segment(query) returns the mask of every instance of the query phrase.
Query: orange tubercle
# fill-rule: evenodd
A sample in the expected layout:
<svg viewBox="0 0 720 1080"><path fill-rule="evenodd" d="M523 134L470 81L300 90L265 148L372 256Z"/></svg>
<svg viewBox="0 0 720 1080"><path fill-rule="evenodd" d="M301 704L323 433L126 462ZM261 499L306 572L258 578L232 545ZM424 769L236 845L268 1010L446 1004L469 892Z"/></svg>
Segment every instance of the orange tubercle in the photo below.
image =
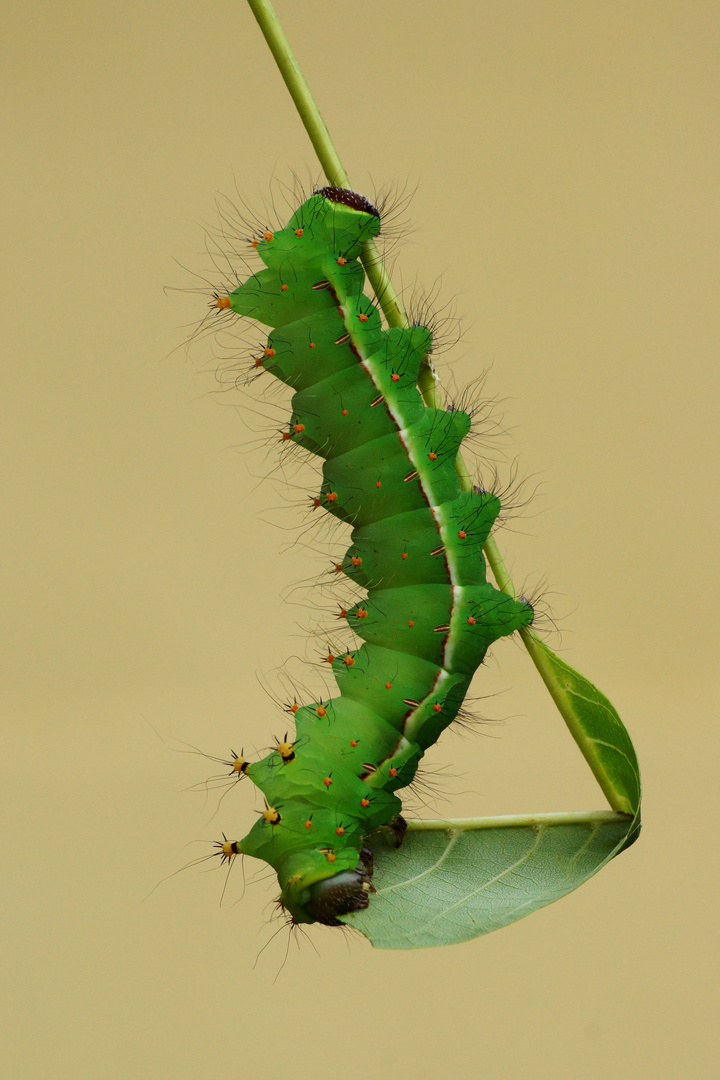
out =
<svg viewBox="0 0 720 1080"><path fill-rule="evenodd" d="M231 307L231 302L230 297L217 297L215 303L215 307L222 309L226 309Z"/></svg>

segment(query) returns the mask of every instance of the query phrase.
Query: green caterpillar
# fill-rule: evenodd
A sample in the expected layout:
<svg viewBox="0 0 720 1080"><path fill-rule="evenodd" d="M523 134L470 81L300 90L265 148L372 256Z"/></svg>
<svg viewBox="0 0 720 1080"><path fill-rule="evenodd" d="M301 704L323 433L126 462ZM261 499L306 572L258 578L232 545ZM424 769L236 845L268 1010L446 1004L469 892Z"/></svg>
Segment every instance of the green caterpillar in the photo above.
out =
<svg viewBox="0 0 720 1080"><path fill-rule="evenodd" d="M342 187L324 187L305 201L283 229L252 243L266 267L215 305L273 328L257 365L294 389L292 416L283 437L324 459L322 486L312 502L352 527L352 544L337 569L367 590L367 599L340 613L364 645L329 658L340 696L293 709L296 731L259 762L236 758L233 771L249 777L266 798L265 810L244 840L220 845L224 858L243 853L267 861L277 872L281 888L280 901L295 923L340 924L340 916L368 907L372 885L372 855L363 843L370 832L389 825L400 844L404 827L398 790L411 783L423 754L457 715L475 672L493 641L533 622L533 608L488 584L483 547L501 507L498 497L483 490L462 491L455 466L459 447L471 427L467 412L426 407L417 386L421 366L433 344L426 326L383 329L377 308L364 292L365 274L358 258L362 242L379 234L380 214L365 197Z"/></svg>

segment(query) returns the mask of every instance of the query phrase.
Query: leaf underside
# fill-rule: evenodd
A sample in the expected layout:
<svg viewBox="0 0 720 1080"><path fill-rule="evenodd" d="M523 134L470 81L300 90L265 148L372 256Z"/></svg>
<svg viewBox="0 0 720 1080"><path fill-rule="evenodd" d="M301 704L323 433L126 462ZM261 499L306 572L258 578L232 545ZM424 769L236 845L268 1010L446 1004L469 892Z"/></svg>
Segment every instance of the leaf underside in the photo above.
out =
<svg viewBox="0 0 720 1080"><path fill-rule="evenodd" d="M539 667L575 739L616 811L504 818L411 823L401 848L395 849L381 832L366 839L373 851L375 862L374 882L377 891L366 910L344 917L343 921L362 932L375 947L408 949L459 943L503 927L566 895L582 884L639 836L641 791L638 761L628 733L612 703L590 682L541 643L537 642L536 651L541 654Z"/></svg>
<svg viewBox="0 0 720 1080"><path fill-rule="evenodd" d="M395 849L385 837L377 833L367 841L374 851L376 892L366 910L342 918L380 948L417 948L460 943L505 926L566 895L592 876L623 847L634 820L608 812L601 821L599 814L588 815L592 820L553 824L483 827L444 827L416 830L410 827L400 849Z"/></svg>

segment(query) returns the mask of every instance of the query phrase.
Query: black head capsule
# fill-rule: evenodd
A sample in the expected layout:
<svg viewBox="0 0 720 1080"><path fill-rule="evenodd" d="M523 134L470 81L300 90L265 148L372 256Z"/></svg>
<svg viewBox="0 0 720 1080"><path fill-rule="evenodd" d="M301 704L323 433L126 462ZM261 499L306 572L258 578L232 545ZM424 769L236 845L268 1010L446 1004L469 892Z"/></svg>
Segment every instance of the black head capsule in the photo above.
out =
<svg viewBox="0 0 720 1080"><path fill-rule="evenodd" d="M373 872L372 853L364 847L360 854L360 860L355 868L342 871L309 887L310 897L303 906L304 911L313 920L329 926L338 926L343 924L339 921L339 916L366 909L369 904L370 893L375 891L371 881Z"/></svg>

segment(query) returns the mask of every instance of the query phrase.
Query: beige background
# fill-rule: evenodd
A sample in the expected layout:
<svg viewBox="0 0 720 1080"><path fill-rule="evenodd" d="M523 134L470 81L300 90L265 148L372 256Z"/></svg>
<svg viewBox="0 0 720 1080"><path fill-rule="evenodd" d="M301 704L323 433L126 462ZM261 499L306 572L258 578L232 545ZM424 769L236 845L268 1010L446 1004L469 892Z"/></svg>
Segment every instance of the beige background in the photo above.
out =
<svg viewBox="0 0 720 1080"><path fill-rule="evenodd" d="M717 700L718 7L714 2L315 2L277 4L355 185L370 192L386 183L418 189L406 215L417 228L397 257L397 281L422 284L464 314L462 340L441 362L461 387L490 365L487 394L504 399L505 451L542 490L499 540L519 583L547 583L565 658L604 688L627 722L644 768L645 830L639 844L570 898L494 935L463 946L411 954L375 951L362 941L316 927L296 949L283 930L255 960L272 933L272 881L243 886L238 866L219 905L225 875L189 869L149 891L221 835L243 836L257 806L249 785L219 797L181 792L219 769L199 756L172 753L182 739L213 755L260 750L286 723L257 680L283 695L275 667L304 651L317 593L290 591L325 565L293 541L308 480L282 471L262 443L279 415L235 392L215 393L220 342L183 343L206 309L204 296L162 289L196 285L189 271L208 267L201 222L215 222L214 193L260 206L292 175L316 177L315 160L254 22L243 3L33 3L4 6L3 113L3 611L2 1076L14 1078L379 1077L607 1078L710 1078L717 1070ZM482 814L603 807L603 799L520 648L503 642L476 684L486 714L502 721L471 740L449 734L430 756L450 802L434 801L434 813Z"/></svg>

